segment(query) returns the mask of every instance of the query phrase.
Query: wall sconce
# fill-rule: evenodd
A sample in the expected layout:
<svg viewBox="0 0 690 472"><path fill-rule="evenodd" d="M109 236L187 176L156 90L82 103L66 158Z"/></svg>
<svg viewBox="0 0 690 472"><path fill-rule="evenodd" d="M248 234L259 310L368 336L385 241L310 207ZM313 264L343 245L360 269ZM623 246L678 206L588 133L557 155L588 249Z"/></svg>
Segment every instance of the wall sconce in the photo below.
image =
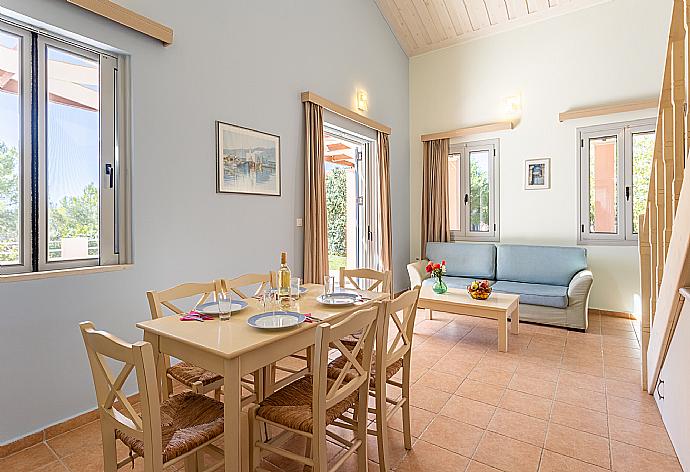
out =
<svg viewBox="0 0 690 472"><path fill-rule="evenodd" d="M518 94L504 98L503 102L504 112L507 118L517 118L521 116L522 108L521 100L521 96Z"/></svg>
<svg viewBox="0 0 690 472"><path fill-rule="evenodd" d="M359 89L358 91L357 89L357 108L361 111L367 111L368 109L368 95L366 91L364 90Z"/></svg>

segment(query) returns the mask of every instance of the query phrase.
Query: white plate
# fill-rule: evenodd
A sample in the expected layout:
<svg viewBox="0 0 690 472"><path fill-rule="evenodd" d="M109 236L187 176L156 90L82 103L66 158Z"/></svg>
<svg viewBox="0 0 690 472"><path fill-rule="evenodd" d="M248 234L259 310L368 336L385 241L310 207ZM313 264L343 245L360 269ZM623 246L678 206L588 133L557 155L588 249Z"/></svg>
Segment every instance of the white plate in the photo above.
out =
<svg viewBox="0 0 690 472"><path fill-rule="evenodd" d="M297 312L278 311L274 312L269 312L253 316L248 319L247 322L250 326L262 329L281 329L296 326L305 321L305 316Z"/></svg>
<svg viewBox="0 0 690 472"><path fill-rule="evenodd" d="M227 313L231 312L233 313L238 312L242 310L248 306L247 302L240 300L234 300L230 303L226 302L221 302L221 310L219 310L218 302L208 302L200 305L196 307L196 311L203 314L210 315L219 315L219 313Z"/></svg>
<svg viewBox="0 0 690 472"><path fill-rule="evenodd" d="M335 306L348 306L352 305L361 300L361 296L357 294L353 293L343 292L336 292L327 296L323 294L318 296L317 299L318 302L324 305Z"/></svg>

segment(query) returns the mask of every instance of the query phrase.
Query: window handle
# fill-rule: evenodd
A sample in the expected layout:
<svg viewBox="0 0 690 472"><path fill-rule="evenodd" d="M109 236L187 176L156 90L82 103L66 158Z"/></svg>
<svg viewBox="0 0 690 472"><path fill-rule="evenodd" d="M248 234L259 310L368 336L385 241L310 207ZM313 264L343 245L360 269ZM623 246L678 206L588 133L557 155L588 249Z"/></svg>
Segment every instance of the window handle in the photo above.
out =
<svg viewBox="0 0 690 472"><path fill-rule="evenodd" d="M112 164L106 162L105 167L105 172L109 177L109 188L113 188L114 186L114 170Z"/></svg>
<svg viewBox="0 0 690 472"><path fill-rule="evenodd" d="M629 201L630 199L630 188L631 187L627 186L625 188L625 195L626 201Z"/></svg>
<svg viewBox="0 0 690 472"><path fill-rule="evenodd" d="M465 194L464 197L464 204L466 205L468 202L468 194Z"/></svg>

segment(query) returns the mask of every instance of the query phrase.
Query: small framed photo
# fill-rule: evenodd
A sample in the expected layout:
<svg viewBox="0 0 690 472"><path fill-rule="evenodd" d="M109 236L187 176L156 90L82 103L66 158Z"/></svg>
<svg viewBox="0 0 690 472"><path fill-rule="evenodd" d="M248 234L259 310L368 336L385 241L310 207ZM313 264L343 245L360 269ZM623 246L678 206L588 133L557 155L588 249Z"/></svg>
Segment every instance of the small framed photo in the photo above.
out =
<svg viewBox="0 0 690 472"><path fill-rule="evenodd" d="M270 134L222 122L216 122L217 144L217 193L237 193L262 195L281 196L281 174L280 137Z"/></svg>
<svg viewBox="0 0 690 472"><path fill-rule="evenodd" d="M541 159L525 160L525 189L528 190L550 189L550 157Z"/></svg>

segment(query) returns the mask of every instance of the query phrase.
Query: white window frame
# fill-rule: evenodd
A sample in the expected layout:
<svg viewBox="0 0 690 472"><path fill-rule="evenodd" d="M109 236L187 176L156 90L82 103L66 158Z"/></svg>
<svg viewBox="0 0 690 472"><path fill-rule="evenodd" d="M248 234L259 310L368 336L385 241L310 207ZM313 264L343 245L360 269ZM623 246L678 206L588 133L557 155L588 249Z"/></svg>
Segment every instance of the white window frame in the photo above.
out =
<svg viewBox="0 0 690 472"><path fill-rule="evenodd" d="M21 209L20 234L21 248L19 264L0 266L0 275L38 272L85 267L114 265L130 263L131 227L130 221L129 136L126 131L129 125L128 61L123 57L99 50L71 39L67 39L0 16L0 30L21 37L21 82L20 93L22 98L21 117L20 181ZM47 56L46 52L48 45L99 62L100 121L99 192L99 257L79 260L59 261L48 261L47 180L47 144L46 137L47 91ZM33 85L32 78L33 60L37 65L37 137L32 135L32 115ZM38 167L38 187L34 194L32 186L32 166L35 162ZM35 217L31 209L35 202L38 207L38 213ZM36 58L31 57L35 40L36 46ZM111 170L113 184L111 188L111 174L106 172L106 163ZM35 242L38 246L37 254L32 253ZM34 232L39 236L34 242ZM38 151L35 156L34 144Z"/></svg>
<svg viewBox="0 0 690 472"><path fill-rule="evenodd" d="M578 179L578 245L637 245L638 235L633 232L633 159L632 138L634 134L656 132L656 119L651 118L578 128L577 133L578 165L577 171ZM591 233L589 217L589 203L590 192L589 183L590 161L590 140L616 136L617 140L618 164L617 205L617 233Z"/></svg>
<svg viewBox="0 0 690 472"><path fill-rule="evenodd" d="M486 140L470 142L450 142L449 159L453 156L458 156L462 163L458 167L458 181L460 185L457 194L457 207L461 209L459 217L460 229L451 229L451 241L471 241L496 242L500 241L499 206L499 191L500 187L499 176L500 147L499 138ZM466 201L469 197L469 159L471 152L487 151L489 155L489 232L478 232L470 230L470 208Z"/></svg>

